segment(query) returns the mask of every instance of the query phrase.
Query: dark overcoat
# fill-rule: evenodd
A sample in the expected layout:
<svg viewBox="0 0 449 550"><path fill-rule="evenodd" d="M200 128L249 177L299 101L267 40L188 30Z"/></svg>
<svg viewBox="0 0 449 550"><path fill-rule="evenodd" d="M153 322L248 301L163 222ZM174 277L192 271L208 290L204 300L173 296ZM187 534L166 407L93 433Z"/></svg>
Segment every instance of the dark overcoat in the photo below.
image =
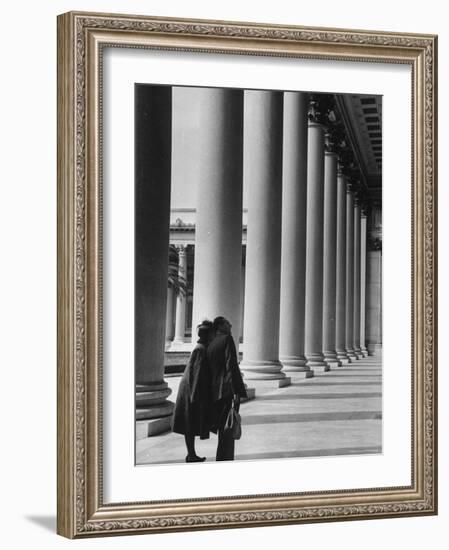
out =
<svg viewBox="0 0 449 550"><path fill-rule="evenodd" d="M224 424L227 414L231 405L233 395L238 395L241 397L248 397L239 367L238 362L236 349L233 338L230 334L220 334L219 332L209 345L207 349L207 357L209 366L211 382L211 396L212 404L210 430L216 433Z"/></svg>
<svg viewBox="0 0 449 550"><path fill-rule="evenodd" d="M200 436L201 440L209 438L210 409L211 405L210 386L210 380L206 348L204 344L198 343L192 352L181 379L179 387L172 420L172 430L177 433L188 435Z"/></svg>

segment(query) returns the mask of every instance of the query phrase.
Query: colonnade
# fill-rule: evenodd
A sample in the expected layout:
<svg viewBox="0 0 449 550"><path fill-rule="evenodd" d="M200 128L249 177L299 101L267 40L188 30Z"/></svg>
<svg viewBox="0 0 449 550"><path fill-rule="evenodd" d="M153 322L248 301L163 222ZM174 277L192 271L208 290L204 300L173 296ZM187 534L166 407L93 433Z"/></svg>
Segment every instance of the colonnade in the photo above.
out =
<svg viewBox="0 0 449 550"><path fill-rule="evenodd" d="M242 259L242 186L248 186L248 208L245 281L242 372L246 380L265 380L279 386L287 385L291 379L286 374L309 377L317 370L325 371L358 359L367 354L365 343L366 254L367 231L366 215L352 182L346 174L324 119L316 114L316 105L310 110L310 98L306 93L202 88L194 91L200 106L198 118L198 140L190 147L184 170L194 174L197 184L194 285L192 331L202 319L223 315L230 320L237 347L242 315L241 293ZM145 410L139 418L156 419L158 407L166 406L166 395L154 404L149 401L151 390L146 387L147 370L158 371L151 376L163 384L163 360L157 365L145 363L136 369L140 393L146 393ZM185 331L185 298L181 293L177 298L175 342L183 340ZM167 308L167 289L146 287L142 294L149 293ZM186 273L185 250L179 249L179 272ZM157 338L153 329L152 345L164 348L165 338ZM182 89L174 88L173 93L182 93Z"/></svg>

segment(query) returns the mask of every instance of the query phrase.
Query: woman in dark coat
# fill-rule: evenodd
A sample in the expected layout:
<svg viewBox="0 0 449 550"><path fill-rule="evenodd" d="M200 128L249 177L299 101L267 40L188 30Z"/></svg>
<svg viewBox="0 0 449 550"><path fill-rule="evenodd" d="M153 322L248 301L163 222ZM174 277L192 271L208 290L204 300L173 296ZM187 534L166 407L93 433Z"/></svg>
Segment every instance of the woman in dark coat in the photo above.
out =
<svg viewBox="0 0 449 550"><path fill-rule="evenodd" d="M197 456L195 450L195 436L205 439L209 439L209 419L211 403L210 388L210 375L206 352L208 346L213 337L213 323L209 321L203 321L198 327L198 334L199 338L196 346L193 350L185 369L180 383L172 421L172 430L177 433L184 434L187 450L186 462L202 462L206 458Z"/></svg>

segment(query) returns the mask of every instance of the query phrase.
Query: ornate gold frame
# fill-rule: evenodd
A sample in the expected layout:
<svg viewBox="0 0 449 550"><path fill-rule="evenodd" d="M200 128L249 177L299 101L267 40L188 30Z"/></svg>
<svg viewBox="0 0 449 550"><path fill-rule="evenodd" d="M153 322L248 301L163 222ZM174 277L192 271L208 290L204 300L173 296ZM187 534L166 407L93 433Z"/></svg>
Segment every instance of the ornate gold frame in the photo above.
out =
<svg viewBox="0 0 449 550"><path fill-rule="evenodd" d="M58 534L73 538L111 534L128 534L214 528L224 528L433 514L437 514L437 381L436 377L437 323L436 145L437 133L437 36L429 35L296 27L243 23L70 12L58 18ZM363 490L221 498L147 503L103 504L102 497L101 335L101 179L100 132L101 52L104 45L120 47L149 48L277 56L286 56L409 64L412 68L413 172L413 215L412 264L413 283L412 464L412 486Z"/></svg>

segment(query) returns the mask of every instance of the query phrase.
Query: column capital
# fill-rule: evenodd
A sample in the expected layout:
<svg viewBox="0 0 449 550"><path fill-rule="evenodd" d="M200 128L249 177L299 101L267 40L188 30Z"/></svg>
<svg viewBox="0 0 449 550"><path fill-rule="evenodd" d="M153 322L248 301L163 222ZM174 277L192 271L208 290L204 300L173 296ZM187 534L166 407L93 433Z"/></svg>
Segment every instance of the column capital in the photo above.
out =
<svg viewBox="0 0 449 550"><path fill-rule="evenodd" d="M360 179L357 175L353 174L347 176L347 191L353 194L354 200L354 204L358 206L362 206L365 201L365 193L362 186Z"/></svg>
<svg viewBox="0 0 449 550"><path fill-rule="evenodd" d="M333 152L337 154L340 162L343 166L343 155L349 150L348 142L344 126L339 120L335 121L335 117L332 110L328 116L328 121L326 130L325 147L327 152Z"/></svg>
<svg viewBox="0 0 449 550"><path fill-rule="evenodd" d="M334 109L334 96L317 94L311 94L309 97L309 102L308 117L310 122L326 126L329 124L333 124L337 121Z"/></svg>
<svg viewBox="0 0 449 550"><path fill-rule="evenodd" d="M380 237L368 236L367 241L367 246L368 250L373 251L381 251L382 249L382 240Z"/></svg>
<svg viewBox="0 0 449 550"><path fill-rule="evenodd" d="M178 244L180 245L176 245L176 249L180 257L181 256L185 256L187 252L187 244Z"/></svg>
<svg viewBox="0 0 449 550"><path fill-rule="evenodd" d="M361 202L361 217L363 218L367 218L369 209L369 205L368 200L365 195L364 197L363 195Z"/></svg>
<svg viewBox="0 0 449 550"><path fill-rule="evenodd" d="M328 127L325 131L325 154L328 155L332 155L337 157L338 159L337 149L337 145L335 140L335 136L331 128Z"/></svg>
<svg viewBox="0 0 449 550"><path fill-rule="evenodd" d="M354 187L354 183L350 178L346 176L346 193L349 194L354 195L354 191L355 191Z"/></svg>

